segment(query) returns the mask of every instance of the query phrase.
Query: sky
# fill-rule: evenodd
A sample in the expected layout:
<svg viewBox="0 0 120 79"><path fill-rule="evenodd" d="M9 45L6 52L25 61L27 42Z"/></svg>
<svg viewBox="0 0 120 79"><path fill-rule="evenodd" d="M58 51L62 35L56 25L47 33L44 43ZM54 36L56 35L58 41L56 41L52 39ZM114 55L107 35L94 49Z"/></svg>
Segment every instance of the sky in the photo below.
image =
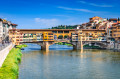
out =
<svg viewBox="0 0 120 79"><path fill-rule="evenodd" d="M18 29L45 29L53 27L59 25L72 25L81 24L89 21L89 18L96 16L99 16L103 18L116 18L120 17L120 8L119 10L120 4L119 6L120 0L0 0L0 18L2 18L12 22L13 23L18 24Z"/></svg>

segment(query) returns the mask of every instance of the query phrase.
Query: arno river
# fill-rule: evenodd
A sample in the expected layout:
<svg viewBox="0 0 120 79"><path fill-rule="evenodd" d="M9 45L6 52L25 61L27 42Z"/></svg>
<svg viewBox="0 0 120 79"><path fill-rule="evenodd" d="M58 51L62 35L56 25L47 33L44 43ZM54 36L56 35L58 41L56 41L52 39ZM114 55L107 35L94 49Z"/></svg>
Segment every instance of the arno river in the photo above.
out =
<svg viewBox="0 0 120 79"><path fill-rule="evenodd" d="M85 49L84 51L79 50L77 51L73 51L71 47L60 45L54 45L50 46L50 50L48 51L41 51L39 45L32 44L28 44L28 47L24 50L22 51L23 55L21 65L20 63L19 75L19 79L120 79L120 52L115 52L108 50Z"/></svg>

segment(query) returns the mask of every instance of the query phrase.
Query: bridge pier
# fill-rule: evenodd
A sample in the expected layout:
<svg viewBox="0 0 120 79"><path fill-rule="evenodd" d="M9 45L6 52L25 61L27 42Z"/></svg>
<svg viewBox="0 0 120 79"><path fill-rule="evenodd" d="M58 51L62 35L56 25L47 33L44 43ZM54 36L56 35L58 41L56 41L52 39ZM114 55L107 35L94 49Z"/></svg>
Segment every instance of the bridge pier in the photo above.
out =
<svg viewBox="0 0 120 79"><path fill-rule="evenodd" d="M41 47L41 50L49 50L49 46L53 44L55 42L46 41L42 41L44 42L38 43Z"/></svg>
<svg viewBox="0 0 120 79"><path fill-rule="evenodd" d="M79 42L75 41L77 42L72 42L73 46L74 51L75 50L79 49L83 49L83 44L82 43L78 41Z"/></svg>
<svg viewBox="0 0 120 79"><path fill-rule="evenodd" d="M50 47L49 42L45 41L47 42L43 42L43 45L41 45L41 50L49 50L49 45Z"/></svg>

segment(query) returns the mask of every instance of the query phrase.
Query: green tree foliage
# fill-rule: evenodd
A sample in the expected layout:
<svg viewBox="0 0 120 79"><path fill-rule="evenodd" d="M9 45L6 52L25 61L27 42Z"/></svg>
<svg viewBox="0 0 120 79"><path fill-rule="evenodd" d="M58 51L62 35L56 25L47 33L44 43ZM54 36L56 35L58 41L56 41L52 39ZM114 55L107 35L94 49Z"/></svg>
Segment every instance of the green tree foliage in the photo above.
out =
<svg viewBox="0 0 120 79"><path fill-rule="evenodd" d="M24 44L22 45L17 45L16 48L20 48L20 49L28 46Z"/></svg>
<svg viewBox="0 0 120 79"><path fill-rule="evenodd" d="M65 35L64 38L65 39L69 37L68 35Z"/></svg>
<svg viewBox="0 0 120 79"><path fill-rule="evenodd" d="M57 38L59 39L63 39L63 36L61 35Z"/></svg>
<svg viewBox="0 0 120 79"><path fill-rule="evenodd" d="M54 27L51 28L51 29L74 29L77 28L77 25L66 25L66 26L65 25L58 25L58 26ZM50 28L49 28L50 29Z"/></svg>

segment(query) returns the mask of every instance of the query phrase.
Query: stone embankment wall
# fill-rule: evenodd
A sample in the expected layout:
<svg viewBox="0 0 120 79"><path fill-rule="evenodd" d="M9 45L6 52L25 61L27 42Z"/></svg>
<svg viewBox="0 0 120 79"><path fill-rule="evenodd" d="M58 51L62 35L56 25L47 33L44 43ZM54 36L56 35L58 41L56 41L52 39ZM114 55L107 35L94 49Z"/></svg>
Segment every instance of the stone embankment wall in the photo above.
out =
<svg viewBox="0 0 120 79"><path fill-rule="evenodd" d="M107 49L108 49L120 52L120 43L116 43L112 44L108 44Z"/></svg>
<svg viewBox="0 0 120 79"><path fill-rule="evenodd" d="M2 50L0 52L0 67L1 67L9 52L14 46L12 43L11 44Z"/></svg>
<svg viewBox="0 0 120 79"><path fill-rule="evenodd" d="M115 43L114 48L114 50L120 52L120 44L119 43Z"/></svg>
<svg viewBox="0 0 120 79"><path fill-rule="evenodd" d="M114 43L111 44L111 43L107 45L107 49L109 50L113 50L114 48Z"/></svg>

